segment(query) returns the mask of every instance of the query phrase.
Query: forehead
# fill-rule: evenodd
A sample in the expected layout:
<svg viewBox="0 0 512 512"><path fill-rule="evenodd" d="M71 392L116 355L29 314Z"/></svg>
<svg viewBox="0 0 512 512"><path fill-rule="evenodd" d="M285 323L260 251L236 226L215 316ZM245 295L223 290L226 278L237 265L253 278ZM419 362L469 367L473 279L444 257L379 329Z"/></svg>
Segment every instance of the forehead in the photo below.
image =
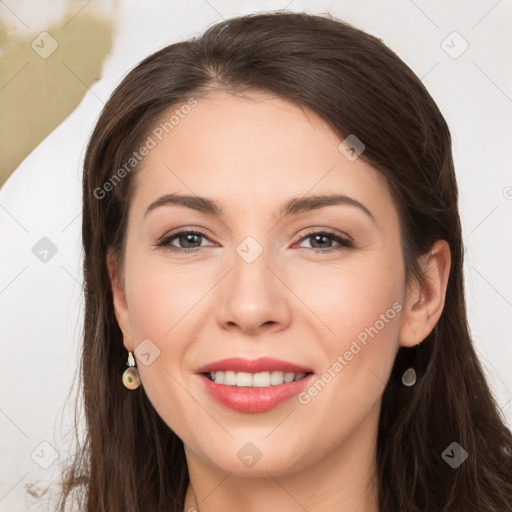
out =
<svg viewBox="0 0 512 512"><path fill-rule="evenodd" d="M342 193L378 208L393 207L385 180L381 174L360 158L350 161L339 149L341 140L324 121L314 114L284 99L261 93L252 93L242 96L219 92L198 99L195 107L181 111L178 104L163 114L160 121L149 135L154 140L154 146L141 162L136 178L132 207L140 216L148 204L164 193L178 193L218 198L229 211L231 202L239 209L243 207L259 211L268 204L272 208L288 197L330 193Z"/></svg>

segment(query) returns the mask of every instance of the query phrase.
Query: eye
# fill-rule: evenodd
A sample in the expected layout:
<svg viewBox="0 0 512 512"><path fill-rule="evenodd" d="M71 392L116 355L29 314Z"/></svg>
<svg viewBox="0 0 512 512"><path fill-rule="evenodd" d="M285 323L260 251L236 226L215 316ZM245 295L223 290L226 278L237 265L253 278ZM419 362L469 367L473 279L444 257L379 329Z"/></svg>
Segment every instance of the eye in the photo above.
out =
<svg viewBox="0 0 512 512"><path fill-rule="evenodd" d="M186 252L193 252L206 245L201 244L203 240L208 238L204 232L193 230L182 230L166 236L155 245L159 247L165 247L171 250ZM177 245L173 242L177 242Z"/></svg>
<svg viewBox="0 0 512 512"><path fill-rule="evenodd" d="M195 230L181 230L170 234L161 239L156 245L158 247L164 247L174 251L187 252L194 252L203 247L210 247L211 245L201 243L209 239L204 232ZM322 252L322 253L354 247L352 243L347 237L325 231L319 231L310 233L302 237L299 242L310 240L310 248L315 252ZM303 246L301 248L308 248Z"/></svg>
<svg viewBox="0 0 512 512"><path fill-rule="evenodd" d="M347 238L331 232L324 231L310 233L300 239L300 242L311 240L311 248L316 252L329 252L333 250L340 250L353 247L352 242ZM332 246L334 241L338 246Z"/></svg>

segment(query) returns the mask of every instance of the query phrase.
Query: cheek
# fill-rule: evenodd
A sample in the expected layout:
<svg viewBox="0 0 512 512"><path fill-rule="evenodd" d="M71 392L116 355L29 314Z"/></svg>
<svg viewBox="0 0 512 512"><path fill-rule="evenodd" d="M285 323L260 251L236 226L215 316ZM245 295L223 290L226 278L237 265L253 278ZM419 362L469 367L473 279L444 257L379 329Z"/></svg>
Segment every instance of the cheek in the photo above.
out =
<svg viewBox="0 0 512 512"><path fill-rule="evenodd" d="M145 347L141 354L150 352L149 365L142 356L137 358L137 364L145 393L162 419L185 441L190 442L188 433L195 422L200 423L205 421L200 411L193 407L186 374L191 371L186 362L190 347L199 334L198 330L197 317L203 318L207 314L204 310L208 292L215 281L213 273L204 272L199 275L197 267L184 265L180 266L172 265L161 258L156 258L134 251L126 261L126 291L133 339L137 355L137 347Z"/></svg>
<svg viewBox="0 0 512 512"><path fill-rule="evenodd" d="M135 254L129 262L127 259L127 298L132 328L136 346L143 338L150 338L162 348L172 341L176 348L176 341L183 338L191 314L208 290L208 282L204 275L198 275L197 268L184 265L180 266L169 263L163 259L141 254Z"/></svg>
<svg viewBox="0 0 512 512"><path fill-rule="evenodd" d="M369 256L349 258L341 263L331 263L314 267L311 272L298 272L294 289L299 297L303 298L310 311L321 320L329 335L325 335L324 340L328 342L329 352L342 348L361 333L360 337L364 342L364 333L376 326L377 330L384 335L380 338L391 338L398 333L399 315L400 306L392 306L396 303L401 304L403 293L404 273L401 265L392 263L394 259L386 255L369 254Z"/></svg>
<svg viewBox="0 0 512 512"><path fill-rule="evenodd" d="M398 347L398 337L403 306L403 270L401 265L392 264L382 259L370 259L341 267L325 269L308 279L300 279L302 296L306 296L308 307L321 319L326 331L319 339L319 349L322 353L322 369L315 386L306 391L301 400L304 405L310 404L317 415L331 414L335 411L351 411L351 420L361 417L379 400L387 382ZM346 416L339 421L345 422Z"/></svg>

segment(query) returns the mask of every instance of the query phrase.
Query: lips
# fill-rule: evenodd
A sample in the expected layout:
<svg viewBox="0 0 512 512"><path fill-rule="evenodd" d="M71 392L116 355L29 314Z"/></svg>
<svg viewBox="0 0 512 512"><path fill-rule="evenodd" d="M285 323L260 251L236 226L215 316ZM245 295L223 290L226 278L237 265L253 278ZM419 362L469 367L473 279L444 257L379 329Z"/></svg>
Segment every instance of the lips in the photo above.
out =
<svg viewBox="0 0 512 512"><path fill-rule="evenodd" d="M264 357L254 360L250 360L239 358L230 358L217 361L207 364L197 369L195 373L205 373L221 371L228 371L254 373L278 371L297 374L306 373L313 373L312 369L307 367L301 366L287 361Z"/></svg>
<svg viewBox="0 0 512 512"><path fill-rule="evenodd" d="M236 411L246 413L260 413L268 411L284 403L302 391L314 378L311 368L285 361L271 358L262 358L254 360L248 360L240 358L229 358L204 365L196 370L208 394L222 405ZM234 380L222 378L219 383L211 377L219 374L244 377L241 382L239 378ZM271 380L274 384L264 378L268 374L276 376L282 375L295 376L295 378ZM257 385L256 378L251 383L251 379L246 379L249 374L262 378Z"/></svg>

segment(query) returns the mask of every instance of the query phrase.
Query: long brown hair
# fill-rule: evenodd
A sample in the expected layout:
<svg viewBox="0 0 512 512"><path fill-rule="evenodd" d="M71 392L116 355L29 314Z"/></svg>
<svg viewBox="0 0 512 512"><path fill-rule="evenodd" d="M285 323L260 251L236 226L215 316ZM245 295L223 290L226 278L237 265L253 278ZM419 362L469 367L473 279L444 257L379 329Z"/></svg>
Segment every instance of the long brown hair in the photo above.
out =
<svg viewBox="0 0 512 512"><path fill-rule="evenodd" d="M123 260L126 219L138 166L127 169L126 163L166 112L218 89L230 92L263 91L275 94L319 115L342 139L353 133L366 145L362 158L385 175L401 218L402 245L408 279L421 277L416 261L437 239L449 242L452 260L444 311L434 330L418 348L400 348L383 396L378 431L377 461L380 511L385 512L455 511L502 512L512 509L512 436L503 421L474 350L468 328L463 285L463 258L457 187L452 159L450 131L436 104L414 72L379 40L333 17L281 12L228 19L209 28L201 37L168 46L145 59L125 77L106 104L88 144L83 173L83 229L85 304L82 379L87 438L66 474L61 510L75 497L80 498L84 510L91 512L182 512L189 479L182 440L160 419L142 388L127 392L120 380L126 365L126 353L115 317L106 259L107 249L112 247L120 265ZM456 470L449 466L441 454L452 442L457 442L469 456ZM402 373L412 363L418 375L415 387L402 386ZM117 171L125 166L121 180Z"/></svg>

